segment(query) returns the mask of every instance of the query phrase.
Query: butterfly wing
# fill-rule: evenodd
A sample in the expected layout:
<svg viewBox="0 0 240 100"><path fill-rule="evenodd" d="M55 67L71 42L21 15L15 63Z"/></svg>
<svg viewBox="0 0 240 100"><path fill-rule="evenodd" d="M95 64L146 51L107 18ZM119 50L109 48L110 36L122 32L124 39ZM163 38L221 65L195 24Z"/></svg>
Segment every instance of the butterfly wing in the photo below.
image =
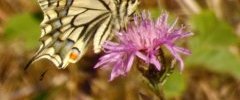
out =
<svg viewBox="0 0 240 100"><path fill-rule="evenodd" d="M112 3L108 0L38 0L40 6L43 11L44 15L44 19L40 25L42 30L40 39L41 45L38 51L27 66L28 66L33 62L41 59L46 58L50 60L59 68L64 68L70 63L74 63L80 59L86 51L88 47L88 45L94 37L101 37L96 39L101 42L95 44L98 44L106 39L111 32L112 25L111 21L113 17L112 16L110 7ZM100 50L95 49L96 52Z"/></svg>

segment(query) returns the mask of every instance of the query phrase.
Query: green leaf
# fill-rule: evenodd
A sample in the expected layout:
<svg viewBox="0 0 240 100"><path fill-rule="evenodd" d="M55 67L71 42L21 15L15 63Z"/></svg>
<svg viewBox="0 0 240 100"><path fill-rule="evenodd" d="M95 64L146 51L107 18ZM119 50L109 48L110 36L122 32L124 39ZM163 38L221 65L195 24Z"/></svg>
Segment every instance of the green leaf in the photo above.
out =
<svg viewBox="0 0 240 100"><path fill-rule="evenodd" d="M173 74L171 74L167 80L166 81L166 82L163 87L164 93L166 97L167 98L179 96L182 94L182 91L183 93L186 87L186 83L184 79L182 74L179 73L179 71L174 71Z"/></svg>
<svg viewBox="0 0 240 100"><path fill-rule="evenodd" d="M154 18L152 19L157 19L161 13L162 12L158 10L160 9L154 8L149 9L150 12L152 17Z"/></svg>
<svg viewBox="0 0 240 100"><path fill-rule="evenodd" d="M231 26L225 22L221 20L217 19L217 17L212 12L208 11L203 11L201 14L193 16L190 20L191 25L196 32L196 37L200 43L203 44L207 44L214 45L214 47L218 46L223 47L225 47L232 44L237 42L237 38Z"/></svg>
<svg viewBox="0 0 240 100"><path fill-rule="evenodd" d="M201 14L193 16L190 21L196 34L195 35L194 37L189 40L190 48L192 51L192 55L188 57L187 58L186 62L188 66L197 65L214 71L226 73L230 73L237 76L237 77L240 76L240 57L235 55L231 52L230 51L230 46L235 45L239 41L233 32L233 30L230 25L223 21L218 19L217 18L212 12L208 11L205 11L201 13Z"/></svg>
<svg viewBox="0 0 240 100"><path fill-rule="evenodd" d="M27 13L23 13L23 14L18 15L11 18L9 18L9 20L6 26L5 31L6 35L5 35L4 39L9 42L16 39L19 39L24 41L26 48L35 48L38 43L38 39L40 35L40 31L39 24L40 22L35 19L32 14Z"/></svg>

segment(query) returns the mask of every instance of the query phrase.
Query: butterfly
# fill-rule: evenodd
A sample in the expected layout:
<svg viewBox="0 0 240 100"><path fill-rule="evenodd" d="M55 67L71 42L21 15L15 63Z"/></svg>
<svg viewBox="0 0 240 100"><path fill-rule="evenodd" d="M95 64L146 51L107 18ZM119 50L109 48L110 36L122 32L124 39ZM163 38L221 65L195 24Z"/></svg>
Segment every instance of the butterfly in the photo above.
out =
<svg viewBox="0 0 240 100"><path fill-rule="evenodd" d="M120 30L126 26L131 17L135 12L139 4L139 0L37 0L44 14L44 18L40 25L41 29L41 34L40 38L41 44L39 49L35 55L30 61L25 68L26 70L30 65L30 64L41 59L45 58L53 62L59 69L66 68L69 63L74 63L80 60L81 58L89 48L90 43L93 43L93 49L95 53L99 53L101 50L101 46L105 41L111 37L113 32Z"/></svg>

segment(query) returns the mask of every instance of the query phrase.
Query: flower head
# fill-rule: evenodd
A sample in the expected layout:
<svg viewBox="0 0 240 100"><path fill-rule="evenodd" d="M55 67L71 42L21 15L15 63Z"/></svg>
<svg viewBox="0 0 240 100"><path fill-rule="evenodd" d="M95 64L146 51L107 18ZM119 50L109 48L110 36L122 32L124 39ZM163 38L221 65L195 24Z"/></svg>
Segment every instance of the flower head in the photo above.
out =
<svg viewBox="0 0 240 100"><path fill-rule="evenodd" d="M125 31L121 31L116 34L117 38L120 41L116 42L106 41L103 46L106 54L100 58L100 61L95 65L95 69L96 68L104 66L113 66L113 68L111 74L110 81L119 76L120 75L126 75L127 72L129 72L133 64L135 58L137 57L146 62L147 63L153 64L156 68L156 69L161 70L161 66L162 66L160 62L157 58L159 49L163 47L166 47L170 52L176 60L178 60L180 64L180 69L182 70L184 66L183 60L182 59L179 54L181 53L186 55L190 54L190 51L186 49L179 47L174 44L176 40L178 40L182 38L187 37L191 35L189 32L184 32L183 27L179 28L174 28L175 24L176 24L177 20L171 25L167 24L168 18L168 14L165 12L158 18L156 22L151 19L150 17L151 17L149 13L142 13L141 17L136 16L134 17L134 21Z"/></svg>

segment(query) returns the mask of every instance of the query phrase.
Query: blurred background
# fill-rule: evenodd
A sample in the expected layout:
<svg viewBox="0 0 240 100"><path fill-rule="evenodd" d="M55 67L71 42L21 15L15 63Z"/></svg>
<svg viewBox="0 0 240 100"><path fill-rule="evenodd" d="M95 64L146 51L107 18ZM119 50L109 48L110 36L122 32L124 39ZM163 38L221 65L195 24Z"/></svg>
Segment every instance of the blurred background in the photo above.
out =
<svg viewBox="0 0 240 100"><path fill-rule="evenodd" d="M40 29L39 25L42 19L42 13L37 3L37 0L0 0L0 100L88 100L158 100L149 88L148 83L134 67L127 76L118 78L111 82L107 82L110 74L109 71L101 70L94 70L92 66L97 62L100 55L95 55L90 52L80 61L76 64L72 64L63 70L58 70L50 61L44 60L35 63L26 71L22 70L37 50L40 44L38 40L40 36ZM175 71L169 78L163 87L165 96L169 100L240 100L240 0L152 0L141 0L140 9L146 9L150 10L154 18L157 18L161 12L167 10L170 14L172 19L179 18L179 25L185 25L189 31L193 32L194 36L181 44L192 50L192 56L184 57L186 65L183 72Z"/></svg>

